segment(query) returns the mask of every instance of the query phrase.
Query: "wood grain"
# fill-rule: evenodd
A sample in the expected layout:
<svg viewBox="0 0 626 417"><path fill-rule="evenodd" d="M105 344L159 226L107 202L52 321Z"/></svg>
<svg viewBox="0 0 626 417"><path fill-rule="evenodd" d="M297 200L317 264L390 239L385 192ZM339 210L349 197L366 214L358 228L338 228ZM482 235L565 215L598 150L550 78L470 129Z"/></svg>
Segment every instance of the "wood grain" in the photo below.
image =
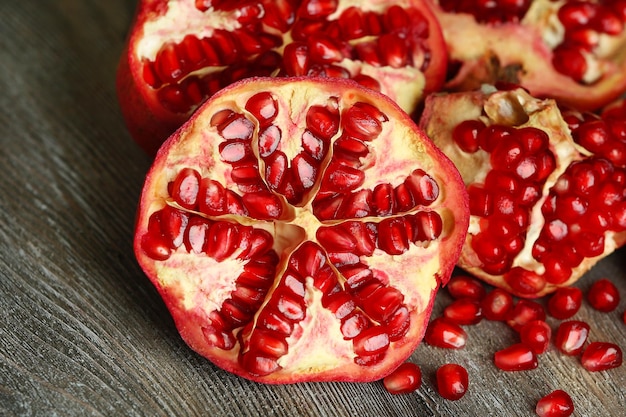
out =
<svg viewBox="0 0 626 417"><path fill-rule="evenodd" d="M483 322L468 329L469 345L459 353L421 345L410 359L423 366L424 386L414 394L396 397L387 394L381 384L314 383L277 386L260 385L225 373L191 351L183 344L163 303L135 263L130 243L138 194L150 161L132 142L121 119L114 90L115 71L136 2L128 0L23 0L0 2L0 176L0 415L15 416L398 416L532 416L535 402L544 394L559 387L571 393L579 416L623 416L625 407L626 366L599 374L582 371L577 359L560 355L552 349L540 358L540 368L531 372L505 373L497 371L491 363L491 353L517 339L502 323ZM469 393L459 402L444 401L435 392L432 377L438 365L452 361L466 365L471 377ZM619 315L626 309L624 300L616 312L603 314L584 306L577 317L594 324L590 339L615 341L626 349L625 326ZM578 285L585 290L595 280L606 275L619 285L622 296L626 296L626 251L619 250L590 272ZM434 314L439 314L448 297L444 291L438 297Z"/></svg>

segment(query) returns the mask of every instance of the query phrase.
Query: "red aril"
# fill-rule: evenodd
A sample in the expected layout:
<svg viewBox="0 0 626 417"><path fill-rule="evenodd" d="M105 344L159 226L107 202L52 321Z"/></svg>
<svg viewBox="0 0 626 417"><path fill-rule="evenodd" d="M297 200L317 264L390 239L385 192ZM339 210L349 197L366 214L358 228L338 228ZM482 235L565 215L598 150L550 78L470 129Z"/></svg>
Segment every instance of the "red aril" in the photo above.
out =
<svg viewBox="0 0 626 417"><path fill-rule="evenodd" d="M621 366L623 358L621 347L613 343L603 342L591 342L585 349L581 357L581 363L584 368L590 372L594 372L607 370Z"/></svg>
<svg viewBox="0 0 626 417"><path fill-rule="evenodd" d="M574 405L573 401L568 393L562 390L555 390L540 399L537 403L535 411L538 416L543 417L567 417L573 414L574 410Z"/></svg>
<svg viewBox="0 0 626 417"><path fill-rule="evenodd" d="M539 320L544 321L546 318L545 310L542 305L535 301L526 299L521 299L516 302L506 319L507 324L517 332L520 332L523 326L533 321Z"/></svg>
<svg viewBox="0 0 626 417"><path fill-rule="evenodd" d="M461 365L453 363L449 363L439 367L436 372L436 381L438 394L445 399L455 401L461 399L467 391L469 386L469 378L467 370Z"/></svg>
<svg viewBox="0 0 626 417"><path fill-rule="evenodd" d="M457 275L452 277L446 286L447 291L453 298L458 299L465 298L479 301L482 300L486 293L486 290L482 282L468 275Z"/></svg>
<svg viewBox="0 0 626 417"><path fill-rule="evenodd" d="M435 11L441 23L447 45L452 72L445 88L464 90L477 88L484 83L494 84L499 81L521 85L536 97L552 97L563 103L582 109L597 109L620 97L626 90L626 17L619 2L606 1L567 0L563 1L541 0L509 2L464 1L437 0Z"/></svg>
<svg viewBox="0 0 626 417"><path fill-rule="evenodd" d="M590 305L595 309L602 312L610 312L616 309L620 300L620 295L618 289L612 282L607 279L601 279L594 282L588 290L586 296L586 298Z"/></svg>
<svg viewBox="0 0 626 417"><path fill-rule="evenodd" d="M538 365L537 355L531 347L521 343L517 343L494 353L494 363L496 367L504 371L523 371L535 369Z"/></svg>
<svg viewBox="0 0 626 417"><path fill-rule="evenodd" d="M429 323L425 333L424 340L427 344L441 348L458 349L465 347L467 339L467 335L461 326L444 317L439 317L434 319Z"/></svg>
<svg viewBox="0 0 626 417"><path fill-rule="evenodd" d="M223 369L253 380L268 383L338 380L369 381L382 379L406 360L423 337L437 290L449 280L468 227L467 196L458 171L401 109L386 96L347 80L279 77L249 79L236 83L212 97L163 145L147 175L139 205L134 244L137 261L163 297L182 336L190 347ZM390 195L377 195L374 189L390 189ZM270 129L275 131L275 140L263 136Z"/></svg>
<svg viewBox="0 0 626 417"><path fill-rule="evenodd" d="M549 297L547 304L547 312L553 317L560 320L565 320L570 318L578 312L582 304L583 294L582 290L576 287L560 287Z"/></svg>
<svg viewBox="0 0 626 417"><path fill-rule="evenodd" d="M519 333L521 342L525 345L530 347L536 354L541 354L546 352L549 346L551 335L551 328L544 320L535 320L530 322L529 322L522 326Z"/></svg>
<svg viewBox="0 0 626 417"><path fill-rule="evenodd" d="M390 374L383 379L383 384L386 390L391 394L397 395L402 394L407 394L415 391L420 388L422 382L421 378L422 378L421 370L419 366L410 362L405 362Z"/></svg>
<svg viewBox="0 0 626 417"><path fill-rule="evenodd" d="M507 320L515 304L513 297L509 292L499 288L494 288L485 295L481 304L483 315L487 320L498 321L502 321Z"/></svg>
<svg viewBox="0 0 626 417"><path fill-rule="evenodd" d="M571 134L571 126L588 122L562 112L554 100L534 98L521 88L496 89L486 86L478 91L429 95L419 124L435 142L455 163L466 183L470 199L470 228L459 263L461 268L488 283L525 298L540 297L562 287L569 287L601 259L626 243L626 170L600 154L596 155L575 142ZM477 150L467 151L467 135L461 133L469 121L475 121ZM618 120L626 122L626 112L609 113Z"/></svg>
<svg viewBox="0 0 626 417"><path fill-rule="evenodd" d="M132 138L152 156L165 139L190 116L199 105L222 88L240 79L258 76L300 76L348 78L388 95L408 112L415 110L425 94L439 89L444 81L447 64L446 52L440 27L428 4L422 0L370 1L358 3L346 0L319 1L315 0L262 0L239 2L197 2L193 0L143 0L138 2L136 13L118 69L117 88L121 108Z"/></svg>
<svg viewBox="0 0 626 417"><path fill-rule="evenodd" d="M571 320L569 321L565 321L559 324L554 337L554 344L559 351L564 354L574 356L579 355L582 351L587 340L590 328L588 324L582 321L576 320Z"/></svg>
<svg viewBox="0 0 626 417"><path fill-rule="evenodd" d="M471 325L479 323L483 318L481 303L476 300L465 298L455 300L444 308L443 315L445 318L454 323L461 325Z"/></svg>

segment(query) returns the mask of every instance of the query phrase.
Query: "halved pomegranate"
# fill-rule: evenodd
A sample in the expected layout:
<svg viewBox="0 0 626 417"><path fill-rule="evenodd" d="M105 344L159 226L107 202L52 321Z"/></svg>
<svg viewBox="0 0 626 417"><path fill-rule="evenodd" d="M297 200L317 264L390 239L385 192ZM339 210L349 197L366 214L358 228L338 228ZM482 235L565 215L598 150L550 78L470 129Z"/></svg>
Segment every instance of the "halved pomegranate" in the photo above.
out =
<svg viewBox="0 0 626 417"><path fill-rule="evenodd" d="M117 89L122 111L132 136L152 156L161 144L205 99L232 82L254 76L312 76L349 78L392 97L406 112L413 112L426 92L439 90L445 79L447 57L440 27L425 0L364 1L336 0L251 0L235 1L213 0L140 0L125 51L119 64Z"/></svg>
<svg viewBox="0 0 626 417"><path fill-rule="evenodd" d="M522 85L537 97L552 97L562 103L581 109L597 109L618 98L626 89L626 2L619 0L542 0L496 1L470 0L466 1L444 0L430 0L436 5L435 12L440 21L448 48L451 72L446 88L463 90L476 89L480 84L506 81Z"/></svg>
<svg viewBox="0 0 626 417"><path fill-rule="evenodd" d="M368 381L381 379L405 361L423 337L438 288L448 281L467 232L469 214L466 190L456 168L391 99L352 81L304 78L252 78L233 84L212 97L162 146L147 176L139 207L134 245L138 261L164 299L184 340L190 347L224 369L241 376L266 383L339 380Z"/></svg>
<svg viewBox="0 0 626 417"><path fill-rule="evenodd" d="M461 173L469 192L471 217L469 232L459 265L483 280L522 297L538 297L573 283L598 261L626 242L626 169L614 163L603 154L596 155L574 141L570 132L571 122L566 122L553 99L535 99L522 88L499 91L489 86L477 91L432 95L427 98L420 126L454 162Z"/></svg>

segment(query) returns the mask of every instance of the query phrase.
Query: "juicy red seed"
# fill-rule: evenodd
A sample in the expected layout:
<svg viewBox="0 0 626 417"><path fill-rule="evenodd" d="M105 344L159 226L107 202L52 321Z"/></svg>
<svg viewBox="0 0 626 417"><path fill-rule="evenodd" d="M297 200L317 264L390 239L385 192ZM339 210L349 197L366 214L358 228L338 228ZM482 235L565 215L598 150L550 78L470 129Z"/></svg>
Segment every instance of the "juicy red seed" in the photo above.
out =
<svg viewBox="0 0 626 417"><path fill-rule="evenodd" d="M570 77L576 81L582 81L587 70L588 66L585 58L581 51L575 48L559 45L553 51L552 63L555 69L559 72Z"/></svg>
<svg viewBox="0 0 626 417"><path fill-rule="evenodd" d="M242 201L250 216L257 219L277 219L281 217L283 212L283 207L282 202L278 196L268 191L261 192L247 193L242 196Z"/></svg>
<svg viewBox="0 0 626 417"><path fill-rule="evenodd" d="M443 317L438 317L430 322L427 327L424 338L425 342L430 345L442 348L455 349L460 349L466 346L467 335L461 326Z"/></svg>
<svg viewBox="0 0 626 417"><path fill-rule="evenodd" d="M454 323L461 325L471 325L476 324L481 321L483 317L481 303L476 300L463 298L455 300L450 304L444 308L443 316Z"/></svg>
<svg viewBox="0 0 626 417"><path fill-rule="evenodd" d="M394 196L394 191L393 187L389 183L375 185L373 192L373 200L374 208L376 212L379 216L384 216L392 214L396 211L396 202Z"/></svg>
<svg viewBox="0 0 626 417"><path fill-rule="evenodd" d="M404 220L401 218L386 218L380 222L378 226L378 247L384 251L391 255L400 255L409 249L409 242L406 228Z"/></svg>
<svg viewBox="0 0 626 417"><path fill-rule="evenodd" d="M301 297L299 297L289 291L283 290L274 295L276 309L288 319L295 322L304 319L306 312L304 302Z"/></svg>
<svg viewBox="0 0 626 417"><path fill-rule="evenodd" d="M257 119L262 127L266 126L274 120L278 113L278 106L276 101L269 92L261 92L250 97L246 103L245 108L247 110Z"/></svg>
<svg viewBox="0 0 626 417"><path fill-rule="evenodd" d="M562 322L558 327L554 339L554 344L559 351L565 354L574 356L581 353L588 336L590 328L588 324L584 322L575 320Z"/></svg>
<svg viewBox="0 0 626 417"><path fill-rule="evenodd" d="M189 168L185 168L179 172L172 186L171 194L173 199L184 208L193 209L196 207L200 186L201 176L196 170Z"/></svg>
<svg viewBox="0 0 626 417"><path fill-rule="evenodd" d="M278 363L276 358L271 358L259 356L254 354L254 352L247 352L242 355L240 361L245 370L247 370L250 374L258 376L265 376L273 373L281 369L281 367Z"/></svg>
<svg viewBox="0 0 626 417"><path fill-rule="evenodd" d="M402 304L404 300L404 296L397 288L386 286L380 288L367 297L361 307L370 317L372 319L378 322L382 322L388 320Z"/></svg>
<svg viewBox="0 0 626 417"><path fill-rule="evenodd" d="M239 230L237 225L224 222L216 222L210 227L205 248L207 255L220 262L231 256L239 246Z"/></svg>
<svg viewBox="0 0 626 417"><path fill-rule="evenodd" d="M506 320L508 325L518 332L519 332L524 325L532 321L539 320L545 321L546 317L546 313L542 305L535 301L524 299L519 299L511 311Z"/></svg>
<svg viewBox="0 0 626 417"><path fill-rule="evenodd" d="M365 141L370 141L376 138L382 132L383 124L389 119L382 112L370 104L358 102L344 112L343 116L345 120L343 121L345 130L354 136Z"/></svg>
<svg viewBox="0 0 626 417"><path fill-rule="evenodd" d="M409 311L406 305L402 305L396 310L394 314L387 318L384 324L388 332L390 341L397 341L404 337L408 331L410 327L411 323L411 316Z"/></svg>
<svg viewBox="0 0 626 417"><path fill-rule="evenodd" d="M456 275L451 278L446 287L450 295L455 299L464 298L478 300L482 300L486 293L485 287L478 279L465 275Z"/></svg>
<svg viewBox="0 0 626 417"><path fill-rule="evenodd" d="M183 244L185 232L189 223L189 214L176 208L167 205L162 212L162 224L163 234L171 244L172 248L178 248Z"/></svg>
<svg viewBox="0 0 626 417"><path fill-rule="evenodd" d="M592 372L602 371L622 366L623 356L621 348L616 344L605 342L591 342L584 351L581 357L581 363L584 368L589 371Z"/></svg>
<svg viewBox="0 0 626 417"><path fill-rule="evenodd" d="M526 270L520 267L514 267L504 275L505 282L516 292L528 296L536 294L545 288L546 284L546 280L541 276L533 271Z"/></svg>
<svg viewBox="0 0 626 417"><path fill-rule="evenodd" d="M583 292L579 288L573 287L561 287L556 290L548 300L547 305L547 312L553 317L560 320L568 319L578 312L582 304Z"/></svg>
<svg viewBox="0 0 626 417"><path fill-rule="evenodd" d="M272 332L259 329L256 329L250 338L248 346L250 352L256 355L273 358L278 358L288 353L288 344L282 335L279 335Z"/></svg>
<svg viewBox="0 0 626 417"><path fill-rule="evenodd" d="M454 129L452 133L452 138L463 151L470 153L474 153L479 149L478 136L481 131L485 128L484 122L477 120L465 120L458 124Z"/></svg>
<svg viewBox="0 0 626 417"><path fill-rule="evenodd" d="M436 374L437 392L438 390L439 395L445 399L453 401L461 399L467 391L469 386L469 379L467 370L459 364L450 363L441 366L437 369Z"/></svg>
<svg viewBox="0 0 626 417"><path fill-rule="evenodd" d="M353 339L358 336L362 332L369 327L370 323L367 317L361 312L357 310L347 317L341 322L340 329L344 339L349 340Z"/></svg>
<svg viewBox="0 0 626 417"><path fill-rule="evenodd" d="M510 314L514 306L514 300L512 295L508 292L499 288L495 288L486 294L481 303L483 315L487 320L498 321L503 321L509 318Z"/></svg>
<svg viewBox="0 0 626 417"><path fill-rule="evenodd" d="M347 317L354 312L356 305L353 297L344 291L338 291L340 292L333 293L327 296L325 295L322 299L322 305L331 311L337 319L342 320Z"/></svg>
<svg viewBox="0 0 626 417"><path fill-rule="evenodd" d="M370 356L380 354L386 351L389 347L390 341L385 329L379 326L371 327L362 331L353 341L353 347L357 356Z"/></svg>
<svg viewBox="0 0 626 417"><path fill-rule="evenodd" d="M297 13L300 17L307 18L315 19L324 17L329 15L333 13L337 8L338 4L338 0L305 0L300 6Z"/></svg>
<svg viewBox="0 0 626 417"><path fill-rule="evenodd" d="M160 261L165 261L170 257L172 253L172 249L166 238L161 234L147 233L142 236L141 241L141 247L145 254L149 257L155 260Z"/></svg>
<svg viewBox="0 0 626 417"><path fill-rule="evenodd" d="M496 367L504 371L522 371L535 369L538 365L538 361L536 353L534 352L532 348L522 343L518 343L498 351L494 355L494 363Z"/></svg>
<svg viewBox="0 0 626 417"><path fill-rule="evenodd" d="M420 388L422 381L422 375L420 367L414 363L404 362L390 374L383 379L383 384L386 390L391 394L395 395L411 393Z"/></svg>
<svg viewBox="0 0 626 417"><path fill-rule="evenodd" d="M537 403L535 410L536 414L540 417L569 417L574 411L574 404L569 394L562 390L555 390L540 399Z"/></svg>
<svg viewBox="0 0 626 417"><path fill-rule="evenodd" d="M432 241L438 238L443 231L443 220L437 212L431 211L419 211L413 216L407 217L407 222L414 224L414 229L411 235L411 242L426 241Z"/></svg>
<svg viewBox="0 0 626 417"><path fill-rule="evenodd" d="M545 321L541 320L535 320L524 325L520 330L520 339L522 343L528 346L537 354L541 354L547 351L551 336L551 329Z"/></svg>
<svg viewBox="0 0 626 417"><path fill-rule="evenodd" d="M616 309L620 301L620 295L618 289L612 282L607 279L600 279L593 283L587 292L586 297L590 305L595 309L602 312L610 312Z"/></svg>
<svg viewBox="0 0 626 417"><path fill-rule="evenodd" d="M327 106L315 105L310 107L307 112L306 119L308 129L316 136L325 141L329 140L333 136L338 132L339 126L339 116L335 109Z"/></svg>
<svg viewBox="0 0 626 417"><path fill-rule="evenodd" d="M292 322L281 315L268 309L265 309L258 319L259 326L276 333L281 334L285 336L289 336L293 332L294 326Z"/></svg>
<svg viewBox="0 0 626 417"><path fill-rule="evenodd" d="M439 196L439 186L433 178L421 169L417 169L412 172L410 176L406 178L404 182L414 198L416 204L429 205L433 203Z"/></svg>

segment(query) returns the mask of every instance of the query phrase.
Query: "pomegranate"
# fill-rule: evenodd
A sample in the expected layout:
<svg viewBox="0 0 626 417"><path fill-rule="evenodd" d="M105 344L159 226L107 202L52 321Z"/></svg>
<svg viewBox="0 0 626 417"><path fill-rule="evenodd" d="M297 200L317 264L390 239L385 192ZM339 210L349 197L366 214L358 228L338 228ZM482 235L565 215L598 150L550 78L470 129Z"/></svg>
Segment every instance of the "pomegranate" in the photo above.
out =
<svg viewBox="0 0 626 417"><path fill-rule="evenodd" d="M610 0L543 0L493 1L471 0L465 1L443 0L430 0L436 5L435 12L441 24L448 49L451 71L446 88L465 90L473 89L484 83L503 81L522 85L535 96L555 98L559 102L581 109L597 109L618 98L626 89L626 2Z"/></svg>
<svg viewBox="0 0 626 417"><path fill-rule="evenodd" d="M606 313L614 311L618 306L620 299L620 295L618 289L612 282L607 279L600 279L593 283L587 292L587 300L592 307L597 310Z"/></svg>
<svg viewBox="0 0 626 417"><path fill-rule="evenodd" d="M146 179L139 206L134 244L137 260L164 299L181 334L190 347L227 371L265 384L331 380L368 381L381 379L405 361L423 337L437 290L449 280L467 231L469 219L467 195L458 171L396 103L384 95L358 85L355 81L308 77L290 78L260 78L239 81L215 94L160 149Z"/></svg>
<svg viewBox="0 0 626 417"><path fill-rule="evenodd" d="M409 362L405 362L390 374L383 379L383 387L391 394L396 395L412 393L413 392L420 388L422 381L422 377L421 368L416 364Z"/></svg>
<svg viewBox="0 0 626 417"><path fill-rule="evenodd" d="M469 385L469 376L466 368L461 365L454 363L449 363L439 367L436 372L436 378L437 390L441 397L448 400L455 401L461 399L467 392Z"/></svg>
<svg viewBox="0 0 626 417"><path fill-rule="evenodd" d="M626 170L603 156L594 154L574 141L570 133L571 122L566 122L560 109L552 99L537 99L520 88L500 90L487 86L480 90L428 96L420 125L435 142L454 162L464 178L470 197L471 218L469 231L459 266L481 279L521 297L539 297L562 287L570 286L598 261L626 242Z"/></svg>
<svg viewBox="0 0 626 417"><path fill-rule="evenodd" d="M537 403L536 408L536 414L541 417L567 417L573 414L574 410L574 404L570 395L566 392L562 390L556 390L541 398Z"/></svg>
<svg viewBox="0 0 626 417"><path fill-rule="evenodd" d="M606 342L591 342L585 349L581 357L581 365L587 370L591 372L597 372L612 369L622 365L623 356L621 348L617 344Z"/></svg>
<svg viewBox="0 0 626 417"><path fill-rule="evenodd" d="M351 78L364 85L389 95L406 111L413 112L425 93L438 90L444 81L448 61L440 27L425 0L368 1L358 2L347 0L257 0L235 1L213 0L141 0L118 68L117 90L122 112L131 135L148 154L153 155L164 140L208 97L232 82L254 76L311 76Z"/></svg>

